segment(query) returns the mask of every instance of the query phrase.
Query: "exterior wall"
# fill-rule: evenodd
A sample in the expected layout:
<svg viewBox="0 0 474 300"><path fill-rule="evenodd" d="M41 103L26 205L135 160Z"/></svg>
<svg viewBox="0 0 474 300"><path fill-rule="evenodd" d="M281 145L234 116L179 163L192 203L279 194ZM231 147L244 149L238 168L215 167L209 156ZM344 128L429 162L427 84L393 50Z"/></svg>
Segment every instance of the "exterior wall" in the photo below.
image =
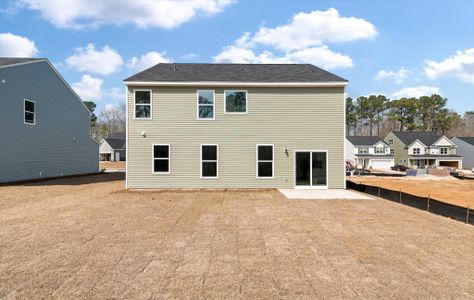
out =
<svg viewBox="0 0 474 300"><path fill-rule="evenodd" d="M425 153L425 148L427 147L418 141L416 141L410 146L409 146L408 150L408 154L410 155L414 155L413 153L413 149L415 148L419 148L420 150L419 156L420 155L424 155ZM417 155L419 154L414 154Z"/></svg>
<svg viewBox="0 0 474 300"><path fill-rule="evenodd" d="M328 188L344 188L344 141L345 133L343 88L248 88L244 86L240 88L229 88L229 90L248 90L248 115L232 115L224 114L224 89L203 87L190 88L166 87L153 88L152 103L152 120L135 120L133 87L127 88L128 108L128 132L127 182L128 188L262 188L266 187L287 188L294 188L294 150L328 150ZM200 144L219 144L219 179L200 179ZM274 179L256 179L256 144L274 144ZM171 173L167 175L152 175L152 144L171 144ZM197 120L197 89L215 89L215 120ZM286 146L288 155L283 152Z"/></svg>
<svg viewBox="0 0 474 300"><path fill-rule="evenodd" d="M455 143L457 147L457 154L463 157L462 161L463 165L463 168L469 169L473 169L474 167L474 146L470 144L465 142L462 140L455 137L451 141Z"/></svg>
<svg viewBox="0 0 474 300"><path fill-rule="evenodd" d="M346 160L350 160L354 162L355 162L356 158L355 154L357 153L357 149L346 137L345 142L345 146Z"/></svg>
<svg viewBox="0 0 474 300"><path fill-rule="evenodd" d="M0 68L0 79L4 79L6 83L0 83L0 182L27 180L43 177L54 177L98 172L98 143L89 136L89 112L78 100L47 62L43 61L17 66ZM25 98L36 102L36 125L24 124L24 112L23 107Z"/></svg>
<svg viewBox="0 0 474 300"><path fill-rule="evenodd" d="M390 146L394 149L395 155L394 154L395 164L401 165L408 166L408 152L406 148L406 146L396 135L391 132L386 136L387 137L383 140L389 144L389 140L393 140L393 145Z"/></svg>
<svg viewBox="0 0 474 300"><path fill-rule="evenodd" d="M104 139L100 142L99 149L99 153L112 153L112 149L113 150L109 144L104 140L106 139Z"/></svg>

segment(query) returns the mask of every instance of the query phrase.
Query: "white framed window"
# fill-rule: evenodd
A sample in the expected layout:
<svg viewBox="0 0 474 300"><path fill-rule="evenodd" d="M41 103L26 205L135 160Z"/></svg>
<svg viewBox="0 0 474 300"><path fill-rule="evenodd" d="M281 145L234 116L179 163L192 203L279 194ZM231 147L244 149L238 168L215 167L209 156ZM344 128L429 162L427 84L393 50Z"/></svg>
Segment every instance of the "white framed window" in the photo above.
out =
<svg viewBox="0 0 474 300"><path fill-rule="evenodd" d="M413 154L415 155L419 155L420 153L420 148L413 148Z"/></svg>
<svg viewBox="0 0 474 300"><path fill-rule="evenodd" d="M246 90L225 90L224 93L224 114L248 114L248 94Z"/></svg>
<svg viewBox="0 0 474 300"><path fill-rule="evenodd" d="M35 101L24 99L24 124L33 125L37 124L36 123L36 105Z"/></svg>
<svg viewBox="0 0 474 300"><path fill-rule="evenodd" d="M390 154L393 155L395 154L395 151L392 147L390 150Z"/></svg>
<svg viewBox="0 0 474 300"><path fill-rule="evenodd" d="M439 148L440 150L440 154L443 155L447 155L448 153L448 148L444 147Z"/></svg>
<svg viewBox="0 0 474 300"><path fill-rule="evenodd" d="M388 143L389 145L393 145L393 139L389 139Z"/></svg>
<svg viewBox="0 0 474 300"><path fill-rule="evenodd" d="M359 147L358 150L358 154L368 154L368 147Z"/></svg>
<svg viewBox="0 0 474 300"><path fill-rule="evenodd" d="M383 147L375 147L375 154L385 154L385 148Z"/></svg>
<svg viewBox="0 0 474 300"><path fill-rule="evenodd" d="M137 119L152 119L152 90L146 89L148 90L142 89L137 89L135 90L134 91L134 118Z"/></svg>
<svg viewBox="0 0 474 300"><path fill-rule="evenodd" d="M219 150L217 144L201 144L200 147L201 148L200 153L200 169L201 179L218 179L219 157Z"/></svg>
<svg viewBox="0 0 474 300"><path fill-rule="evenodd" d="M198 90L197 93L197 119L204 120L214 120L215 118L215 94L214 90Z"/></svg>
<svg viewBox="0 0 474 300"><path fill-rule="evenodd" d="M256 144L256 179L274 179L274 144Z"/></svg>
<svg viewBox="0 0 474 300"><path fill-rule="evenodd" d="M170 174L170 166L171 168L170 159L171 155L170 148L170 144L154 144L152 150L153 165L152 172L154 174Z"/></svg>

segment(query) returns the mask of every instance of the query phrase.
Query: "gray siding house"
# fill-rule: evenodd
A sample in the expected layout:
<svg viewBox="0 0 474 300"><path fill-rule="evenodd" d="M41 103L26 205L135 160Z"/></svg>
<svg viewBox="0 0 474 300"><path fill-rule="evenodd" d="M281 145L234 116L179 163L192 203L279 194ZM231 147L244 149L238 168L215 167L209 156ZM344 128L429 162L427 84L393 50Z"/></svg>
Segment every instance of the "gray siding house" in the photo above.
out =
<svg viewBox="0 0 474 300"><path fill-rule="evenodd" d="M9 182L98 172L98 143L90 137L89 124L90 113L79 98L47 59L15 58L0 58L0 182Z"/></svg>
<svg viewBox="0 0 474 300"><path fill-rule="evenodd" d="M390 168L395 165L394 160L394 150L377 136L347 136L346 141L346 159L356 162L357 168L364 169L380 169L385 170Z"/></svg>
<svg viewBox="0 0 474 300"><path fill-rule="evenodd" d="M126 158L126 151L125 132L117 133L111 135L107 138L102 139L99 145L99 153L100 161L124 161Z"/></svg>
<svg viewBox="0 0 474 300"><path fill-rule="evenodd" d="M126 188L297 188L320 189L345 187L345 167L344 150L345 128L345 108L344 91L347 81L333 74L308 64L159 64L124 80L127 87L127 169Z"/></svg>
<svg viewBox="0 0 474 300"><path fill-rule="evenodd" d="M464 169L474 169L474 137L455 137L451 140L457 147L457 153L463 157L463 164L462 164Z"/></svg>

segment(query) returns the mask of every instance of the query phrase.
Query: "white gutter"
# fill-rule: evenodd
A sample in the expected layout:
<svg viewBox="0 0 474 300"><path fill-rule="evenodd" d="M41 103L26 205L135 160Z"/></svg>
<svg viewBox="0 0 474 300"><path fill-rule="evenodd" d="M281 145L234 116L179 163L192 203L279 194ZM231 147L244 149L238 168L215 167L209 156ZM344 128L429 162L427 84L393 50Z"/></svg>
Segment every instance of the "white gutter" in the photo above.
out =
<svg viewBox="0 0 474 300"><path fill-rule="evenodd" d="M215 82L211 81L193 82L171 82L149 81L124 81L124 84L128 86L193 86L207 86L230 87L295 87L344 87L348 85L348 82L267 82Z"/></svg>

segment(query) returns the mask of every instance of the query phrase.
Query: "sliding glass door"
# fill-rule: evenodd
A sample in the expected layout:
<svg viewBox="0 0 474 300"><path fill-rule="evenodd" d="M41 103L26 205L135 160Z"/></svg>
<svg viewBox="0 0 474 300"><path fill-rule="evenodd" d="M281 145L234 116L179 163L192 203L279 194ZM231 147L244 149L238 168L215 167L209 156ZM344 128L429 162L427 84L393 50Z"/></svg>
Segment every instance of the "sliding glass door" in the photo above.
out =
<svg viewBox="0 0 474 300"><path fill-rule="evenodd" d="M327 151L295 151L295 187L300 188L327 188Z"/></svg>

